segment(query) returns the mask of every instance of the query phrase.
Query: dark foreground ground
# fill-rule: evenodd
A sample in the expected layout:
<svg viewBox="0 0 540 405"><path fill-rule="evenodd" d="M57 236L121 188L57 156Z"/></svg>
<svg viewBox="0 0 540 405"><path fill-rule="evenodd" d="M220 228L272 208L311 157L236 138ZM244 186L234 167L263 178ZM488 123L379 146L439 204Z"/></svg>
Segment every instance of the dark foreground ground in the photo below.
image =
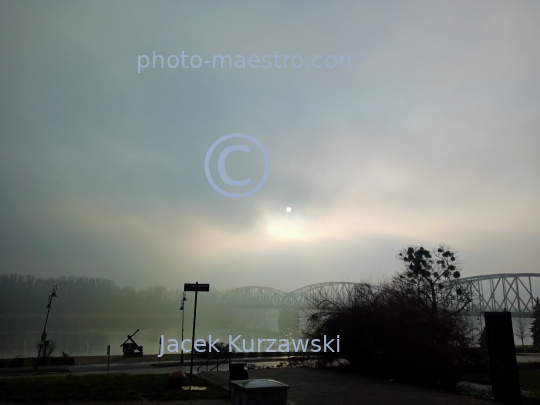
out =
<svg viewBox="0 0 540 405"><path fill-rule="evenodd" d="M264 368L265 369L247 370L251 379L273 379L289 385L288 397L289 405L347 405L351 404L374 405L482 405L494 402L472 398L446 391L413 386L389 381L373 379L336 370L294 368L296 369ZM115 363L116 373L145 374L149 372L170 372L179 367L160 369L150 366L149 362L156 363L156 357L125 359L111 357L111 363ZM118 405L122 404L141 405L167 404L172 405L230 405L230 400L166 401L141 400L137 401L94 402L90 401L79 402L69 401L69 405ZM106 367L102 362L107 360L103 355L92 358L79 358L76 364L61 374L70 374L105 373ZM199 375L227 388L229 375L228 371L200 373ZM538 355L532 356L518 356L518 362L538 361ZM164 357L161 361L174 360L178 359Z"/></svg>
<svg viewBox="0 0 540 405"><path fill-rule="evenodd" d="M343 372L335 369L315 369L297 368L295 369L267 369L249 370L249 377L253 379L273 379L289 385L288 398L288 405L347 405L351 404L374 405L474 405L486 405L491 402L467 397L441 390L417 387L388 381L373 379ZM155 405L159 404L178 405L227 405L231 403L229 399L169 401L163 399L159 401L142 398L132 398L132 401L94 401L90 400L82 401L69 400L57 403L64 403L72 405L118 405L122 404L139 405ZM202 377L227 389L229 371L218 371L198 374Z"/></svg>
<svg viewBox="0 0 540 405"><path fill-rule="evenodd" d="M373 379L334 370L296 368L298 369L271 369L249 370L249 377L253 379L273 379L289 385L288 398L291 405L420 405L480 405L489 404L493 402L475 399L440 390L418 387L386 381ZM215 372L205 373L216 382L220 381L227 386L228 371Z"/></svg>

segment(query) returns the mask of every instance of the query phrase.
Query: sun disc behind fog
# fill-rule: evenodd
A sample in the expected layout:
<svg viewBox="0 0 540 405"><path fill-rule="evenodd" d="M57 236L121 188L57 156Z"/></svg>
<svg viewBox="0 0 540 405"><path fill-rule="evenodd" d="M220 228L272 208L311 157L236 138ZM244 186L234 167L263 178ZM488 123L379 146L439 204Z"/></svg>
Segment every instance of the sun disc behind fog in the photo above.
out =
<svg viewBox="0 0 540 405"><path fill-rule="evenodd" d="M290 213L292 211L291 207L288 207L285 209L287 213Z"/></svg>

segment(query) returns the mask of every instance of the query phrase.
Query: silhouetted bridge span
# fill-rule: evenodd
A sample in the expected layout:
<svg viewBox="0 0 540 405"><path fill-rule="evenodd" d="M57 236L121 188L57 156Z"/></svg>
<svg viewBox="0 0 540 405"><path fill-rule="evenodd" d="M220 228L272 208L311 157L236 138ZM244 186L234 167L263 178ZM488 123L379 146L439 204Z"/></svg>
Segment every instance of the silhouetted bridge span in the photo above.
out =
<svg viewBox="0 0 540 405"><path fill-rule="evenodd" d="M533 282L536 284L540 283L540 273L507 273L468 277L452 281L454 283L461 285L463 289L473 296L473 300L467 309L470 315L478 315L485 311L498 311L507 310L513 312L515 317L531 317L535 300L535 296L533 292ZM277 308L300 308L308 306L310 299L322 295L333 297L346 296L352 287L360 283L346 282L324 282L310 285L288 292L269 287L259 286L249 286L233 289L222 295L218 300L223 304L238 306Z"/></svg>

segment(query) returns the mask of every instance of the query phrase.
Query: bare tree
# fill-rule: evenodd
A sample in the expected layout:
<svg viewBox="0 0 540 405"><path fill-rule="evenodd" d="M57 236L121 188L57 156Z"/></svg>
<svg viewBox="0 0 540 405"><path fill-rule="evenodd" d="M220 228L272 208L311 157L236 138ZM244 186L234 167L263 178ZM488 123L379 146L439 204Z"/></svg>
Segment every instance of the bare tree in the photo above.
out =
<svg viewBox="0 0 540 405"><path fill-rule="evenodd" d="M515 337L516 337L521 340L522 344L522 349L524 349L524 339L531 336L529 332L530 321L526 319L522 318L517 318L517 319L515 323L514 332Z"/></svg>
<svg viewBox="0 0 540 405"><path fill-rule="evenodd" d="M472 292L466 289L457 281L461 276L461 267L456 254L443 244L431 252L421 247L409 247L401 251L397 257L404 264L404 271L398 276L417 296L422 303L434 312L442 311L447 316L453 316L466 309L472 299Z"/></svg>

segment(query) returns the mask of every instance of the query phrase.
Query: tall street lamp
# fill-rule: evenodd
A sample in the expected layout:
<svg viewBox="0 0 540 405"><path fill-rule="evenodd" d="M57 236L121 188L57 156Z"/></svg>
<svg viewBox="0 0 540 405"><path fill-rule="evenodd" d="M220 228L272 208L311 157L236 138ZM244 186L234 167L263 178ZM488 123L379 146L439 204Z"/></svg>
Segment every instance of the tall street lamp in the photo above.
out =
<svg viewBox="0 0 540 405"><path fill-rule="evenodd" d="M182 311L182 326L181 337L182 341L180 349L181 351L181 358L180 363L182 364L184 363L183 352L184 331L184 317L185 301L187 301L186 297L186 293L184 290L183 295L182 302L180 310Z"/></svg>
<svg viewBox="0 0 540 405"><path fill-rule="evenodd" d="M57 289L57 285L54 285L54 286L50 295L49 294L48 303L46 307L48 309L44 326L43 331L41 338L37 357L36 362L34 366L34 370L37 370L40 356L43 349L44 355L45 353L46 341L47 339L46 328L50 311L51 307L52 299L55 297L57 297L56 293Z"/></svg>

